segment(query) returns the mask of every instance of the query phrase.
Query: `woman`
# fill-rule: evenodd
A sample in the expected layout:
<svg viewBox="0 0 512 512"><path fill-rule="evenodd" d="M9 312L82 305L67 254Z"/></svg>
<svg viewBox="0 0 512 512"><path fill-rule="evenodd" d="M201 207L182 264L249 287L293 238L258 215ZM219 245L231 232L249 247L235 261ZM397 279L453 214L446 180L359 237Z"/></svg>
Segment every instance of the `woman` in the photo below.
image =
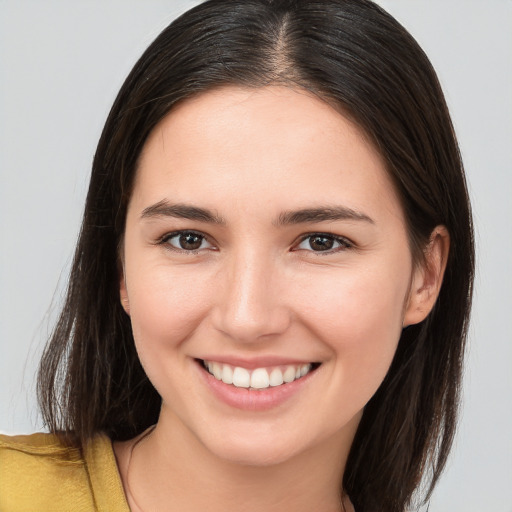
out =
<svg viewBox="0 0 512 512"><path fill-rule="evenodd" d="M216 510L231 505L243 510L263 509L389 511L405 510L424 477L432 490L447 458L454 432L473 271L471 217L460 156L443 96L429 61L408 33L380 8L368 1L216 1L202 3L171 24L145 52L124 84L108 118L95 157L82 228L64 309L40 365L40 403L52 435L1 439L0 509L68 509L72 502L77 510Z"/></svg>

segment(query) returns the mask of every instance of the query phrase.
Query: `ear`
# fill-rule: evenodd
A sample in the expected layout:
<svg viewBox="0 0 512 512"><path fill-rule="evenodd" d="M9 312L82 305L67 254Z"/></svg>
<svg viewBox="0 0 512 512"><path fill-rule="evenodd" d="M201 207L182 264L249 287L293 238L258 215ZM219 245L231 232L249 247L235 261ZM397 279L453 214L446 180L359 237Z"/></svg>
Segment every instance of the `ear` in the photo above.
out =
<svg viewBox="0 0 512 512"><path fill-rule="evenodd" d="M121 304L125 312L130 316L130 308L127 289L126 284L124 269L122 263L120 263L119 278L119 282L120 298Z"/></svg>
<svg viewBox="0 0 512 512"><path fill-rule="evenodd" d="M449 253L450 239L448 231L445 226L439 225L431 233L430 240L425 250L424 260L418 264L413 274L409 295L404 314L403 327L419 323L425 319L433 308L439 294L441 287Z"/></svg>

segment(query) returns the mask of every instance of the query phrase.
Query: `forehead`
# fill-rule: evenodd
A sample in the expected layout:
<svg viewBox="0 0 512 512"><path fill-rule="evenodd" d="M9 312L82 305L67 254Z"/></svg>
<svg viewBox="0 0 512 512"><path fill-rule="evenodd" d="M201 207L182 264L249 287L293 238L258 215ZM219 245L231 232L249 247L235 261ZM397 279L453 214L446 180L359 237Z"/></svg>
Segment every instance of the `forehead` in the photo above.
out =
<svg viewBox="0 0 512 512"><path fill-rule="evenodd" d="M278 86L255 89L226 87L207 92L185 101L169 113L152 132L145 145L139 161L134 193L146 202L155 202L162 199L165 194L171 194L174 201L190 201L192 194L208 206L217 207L219 202L242 203L249 207L254 197L260 198L256 206L292 208L301 202L343 203L347 207L359 208L361 201L368 207L374 201L374 205L393 209L399 214L399 202L381 157L357 126L322 100L305 91Z"/></svg>

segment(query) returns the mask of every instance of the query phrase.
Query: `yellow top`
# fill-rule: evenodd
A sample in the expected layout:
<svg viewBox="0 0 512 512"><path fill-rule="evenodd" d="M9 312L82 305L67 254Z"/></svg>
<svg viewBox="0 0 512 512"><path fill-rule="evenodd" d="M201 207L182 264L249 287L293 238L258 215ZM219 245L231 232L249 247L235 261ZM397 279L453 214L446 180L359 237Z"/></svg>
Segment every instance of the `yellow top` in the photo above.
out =
<svg viewBox="0 0 512 512"><path fill-rule="evenodd" d="M10 436L0 435L0 512L130 512L124 493L113 450L111 441L104 433L96 436L82 449L66 447L59 442L57 437L51 434L38 433L24 436Z"/></svg>

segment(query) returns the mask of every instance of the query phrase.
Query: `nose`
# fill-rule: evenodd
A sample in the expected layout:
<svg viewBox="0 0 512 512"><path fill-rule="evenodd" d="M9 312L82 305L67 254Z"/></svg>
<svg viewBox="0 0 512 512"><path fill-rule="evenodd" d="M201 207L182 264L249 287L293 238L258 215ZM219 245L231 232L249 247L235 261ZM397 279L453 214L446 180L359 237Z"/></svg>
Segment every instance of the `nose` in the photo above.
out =
<svg viewBox="0 0 512 512"><path fill-rule="evenodd" d="M282 276L279 275L278 265L267 256L254 254L250 255L246 254L232 255L231 260L222 273L221 284L212 316L215 328L236 341L246 343L258 341L280 334L286 331L290 324L290 312L284 300Z"/></svg>

